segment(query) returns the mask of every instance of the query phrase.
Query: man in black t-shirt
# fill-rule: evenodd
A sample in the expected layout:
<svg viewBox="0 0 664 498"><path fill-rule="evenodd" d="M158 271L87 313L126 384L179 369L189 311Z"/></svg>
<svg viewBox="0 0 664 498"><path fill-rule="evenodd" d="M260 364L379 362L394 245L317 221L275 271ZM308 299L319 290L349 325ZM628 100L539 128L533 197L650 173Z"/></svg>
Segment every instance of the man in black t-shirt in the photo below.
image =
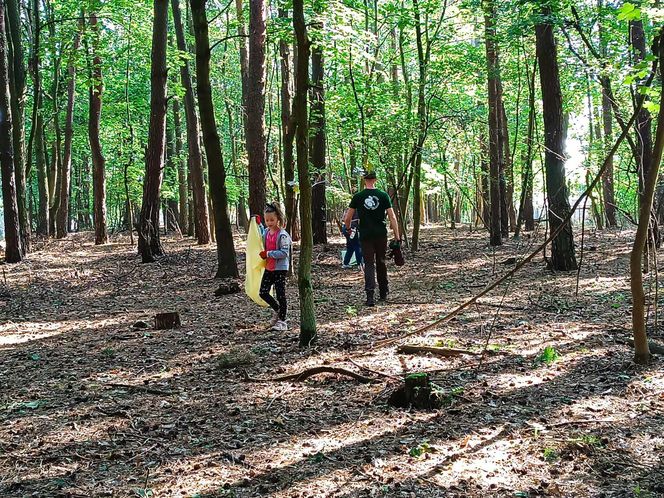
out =
<svg viewBox="0 0 664 498"><path fill-rule="evenodd" d="M376 180L376 175L374 171L369 171L364 175L365 189L354 195L350 203L349 208L344 219L345 224L349 227L356 210L360 220L359 229L364 261L365 287L367 297L366 306L375 306L374 295L377 275L379 290L379 300L386 300L389 290L386 262L387 238L386 215L388 216L395 240L400 240L397 220L387 193L375 188Z"/></svg>

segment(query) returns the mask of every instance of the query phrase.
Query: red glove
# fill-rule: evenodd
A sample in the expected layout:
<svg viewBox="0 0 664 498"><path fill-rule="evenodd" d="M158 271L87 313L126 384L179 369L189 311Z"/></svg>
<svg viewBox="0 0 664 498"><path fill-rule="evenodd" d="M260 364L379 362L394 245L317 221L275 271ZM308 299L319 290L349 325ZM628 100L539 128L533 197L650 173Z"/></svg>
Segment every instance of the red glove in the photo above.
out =
<svg viewBox="0 0 664 498"><path fill-rule="evenodd" d="M267 259L267 251L263 250L265 251L261 251L259 254L262 259Z"/></svg>
<svg viewBox="0 0 664 498"><path fill-rule="evenodd" d="M255 215L256 222L259 226L260 225L262 220L261 221L261 216L259 215Z"/></svg>

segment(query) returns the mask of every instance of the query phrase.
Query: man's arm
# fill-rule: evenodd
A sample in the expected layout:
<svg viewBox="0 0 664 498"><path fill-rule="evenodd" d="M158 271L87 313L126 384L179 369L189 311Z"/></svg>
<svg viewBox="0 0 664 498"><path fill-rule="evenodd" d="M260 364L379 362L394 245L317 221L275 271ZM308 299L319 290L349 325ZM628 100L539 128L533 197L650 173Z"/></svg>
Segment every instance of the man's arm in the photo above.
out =
<svg viewBox="0 0 664 498"><path fill-rule="evenodd" d="M349 207L343 221L347 229L350 229L352 219L355 213L355 208Z"/></svg>
<svg viewBox="0 0 664 498"><path fill-rule="evenodd" d="M395 240L400 240L398 222L393 208L389 207L386 212L388 216Z"/></svg>

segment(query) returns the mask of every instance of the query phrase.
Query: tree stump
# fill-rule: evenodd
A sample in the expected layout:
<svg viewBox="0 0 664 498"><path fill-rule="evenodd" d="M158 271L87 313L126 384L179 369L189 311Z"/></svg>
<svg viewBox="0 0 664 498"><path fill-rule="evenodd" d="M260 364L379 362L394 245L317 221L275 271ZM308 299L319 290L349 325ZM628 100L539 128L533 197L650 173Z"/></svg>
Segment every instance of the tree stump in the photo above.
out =
<svg viewBox="0 0 664 498"><path fill-rule="evenodd" d="M180 328L181 324L179 313L175 312L170 312L166 313L160 313L154 316L155 325L155 329L158 330Z"/></svg>
<svg viewBox="0 0 664 498"><path fill-rule="evenodd" d="M407 408L412 407L416 409L421 409L430 410L439 408L442 404L442 399L438 392L432 388L428 374L424 373L416 373L408 375L405 379L404 384L392 393L388 401L389 404L397 408Z"/></svg>

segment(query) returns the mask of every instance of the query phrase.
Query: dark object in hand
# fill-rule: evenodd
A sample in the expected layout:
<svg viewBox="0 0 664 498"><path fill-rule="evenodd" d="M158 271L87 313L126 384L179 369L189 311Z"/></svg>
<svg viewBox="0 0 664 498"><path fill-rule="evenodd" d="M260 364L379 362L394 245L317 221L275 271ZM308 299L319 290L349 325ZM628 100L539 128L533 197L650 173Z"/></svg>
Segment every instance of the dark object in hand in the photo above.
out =
<svg viewBox="0 0 664 498"><path fill-rule="evenodd" d="M390 258L393 258L396 266L403 266L405 263L405 261L401 247L401 240L392 240L389 244L390 252L386 255Z"/></svg>
<svg viewBox="0 0 664 498"><path fill-rule="evenodd" d="M265 251L261 251L259 254L259 255L262 259L266 259L267 257L267 252Z"/></svg>

